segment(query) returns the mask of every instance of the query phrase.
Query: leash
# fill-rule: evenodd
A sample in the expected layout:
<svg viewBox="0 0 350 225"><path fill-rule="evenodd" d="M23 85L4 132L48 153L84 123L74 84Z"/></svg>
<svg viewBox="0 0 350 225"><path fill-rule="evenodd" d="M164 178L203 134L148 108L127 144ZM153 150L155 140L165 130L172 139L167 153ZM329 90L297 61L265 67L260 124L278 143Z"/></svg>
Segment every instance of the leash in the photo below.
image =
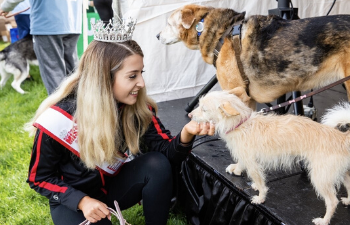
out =
<svg viewBox="0 0 350 225"><path fill-rule="evenodd" d="M346 77L328 85L315 91L310 92L307 94L291 100L285 102L268 108L263 108L257 113L262 113L266 114L268 112L284 107L296 102L300 101L306 98L310 97L314 95L322 92L326 90L344 82L350 79L350 75ZM350 91L349 89L348 91Z"/></svg>
<svg viewBox="0 0 350 225"><path fill-rule="evenodd" d="M114 201L115 206L116 210L113 209L108 207L107 209L109 210L112 215L116 216L120 223L120 225L129 225L131 224L127 223L125 219L124 219L118 204L117 201ZM80 225L90 225L91 223L90 221L86 220L79 224Z"/></svg>

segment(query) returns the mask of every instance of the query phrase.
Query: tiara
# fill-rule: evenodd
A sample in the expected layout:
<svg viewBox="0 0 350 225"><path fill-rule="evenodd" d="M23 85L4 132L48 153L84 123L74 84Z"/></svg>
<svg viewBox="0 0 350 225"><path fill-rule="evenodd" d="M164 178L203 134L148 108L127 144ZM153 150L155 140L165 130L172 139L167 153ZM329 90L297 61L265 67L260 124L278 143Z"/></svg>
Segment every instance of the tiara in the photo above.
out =
<svg viewBox="0 0 350 225"><path fill-rule="evenodd" d="M121 19L118 17L113 17L109 22L109 23L105 25L105 23L101 20L99 20L95 23L91 23L91 25L94 35L94 39L99 41L108 42L123 42L132 39L132 35L135 28L136 23L136 19L128 18L130 19Z"/></svg>

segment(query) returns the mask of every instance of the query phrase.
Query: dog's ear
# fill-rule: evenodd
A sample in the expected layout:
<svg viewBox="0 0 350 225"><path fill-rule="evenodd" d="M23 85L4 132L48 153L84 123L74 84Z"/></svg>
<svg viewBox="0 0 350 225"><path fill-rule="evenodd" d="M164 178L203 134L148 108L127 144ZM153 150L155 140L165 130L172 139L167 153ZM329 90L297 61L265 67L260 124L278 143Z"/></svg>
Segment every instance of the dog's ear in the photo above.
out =
<svg viewBox="0 0 350 225"><path fill-rule="evenodd" d="M246 90L242 87L237 87L228 91L230 92L228 93L233 94L240 98L244 103L248 102L251 98L247 95Z"/></svg>
<svg viewBox="0 0 350 225"><path fill-rule="evenodd" d="M221 105L220 105L219 109L222 115L227 117L231 116L235 116L240 114L229 102L225 102Z"/></svg>
<svg viewBox="0 0 350 225"><path fill-rule="evenodd" d="M181 11L181 15L182 25L185 29L189 29L191 27L195 20L195 17L193 11L189 9L184 9Z"/></svg>

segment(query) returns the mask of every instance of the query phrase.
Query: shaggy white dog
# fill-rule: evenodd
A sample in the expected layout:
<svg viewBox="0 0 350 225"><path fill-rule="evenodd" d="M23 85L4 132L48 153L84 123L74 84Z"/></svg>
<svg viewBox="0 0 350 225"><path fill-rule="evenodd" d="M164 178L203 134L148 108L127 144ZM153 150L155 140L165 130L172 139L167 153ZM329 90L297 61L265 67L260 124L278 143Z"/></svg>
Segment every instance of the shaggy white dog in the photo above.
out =
<svg viewBox="0 0 350 225"><path fill-rule="evenodd" d="M198 106L190 115L196 122L214 122L216 131L221 138L225 141L232 157L240 163L229 165L226 169L227 173L239 175L244 169L253 182L252 189L259 191L259 195L253 196L251 202L256 205L265 202L267 191L265 170L274 169L290 169L297 160L303 160L316 193L325 201L326 213L323 218L317 218L312 221L317 225L325 225L329 224L339 202L336 196L336 189L343 183L349 196L340 199L344 205L350 205L350 176L349 172L350 166L350 131L342 132L334 128L345 126L350 122L350 103L343 103L328 111L323 120L327 125L315 122L305 116L266 114L255 112L245 104L250 100L244 89L239 87L234 89L230 92L224 91L214 91L201 98Z"/></svg>

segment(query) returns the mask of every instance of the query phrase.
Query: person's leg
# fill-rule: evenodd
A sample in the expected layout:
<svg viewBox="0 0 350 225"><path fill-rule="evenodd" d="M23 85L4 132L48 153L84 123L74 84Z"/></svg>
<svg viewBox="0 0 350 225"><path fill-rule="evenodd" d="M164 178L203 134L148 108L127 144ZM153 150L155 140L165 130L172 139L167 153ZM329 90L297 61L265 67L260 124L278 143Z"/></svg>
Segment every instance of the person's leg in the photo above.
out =
<svg viewBox="0 0 350 225"><path fill-rule="evenodd" d="M64 59L64 54L63 35L34 35L33 38L34 50L39 63L39 68L41 77L49 95L55 91L62 81L66 76L66 69Z"/></svg>
<svg viewBox="0 0 350 225"><path fill-rule="evenodd" d="M98 13L101 20L105 22L106 25L108 23L111 18L112 20L113 15L112 4L112 0L93 0L94 4L95 7Z"/></svg>
<svg viewBox="0 0 350 225"><path fill-rule="evenodd" d="M162 225L166 224L169 212L172 192L172 173L171 166L167 158L162 154L158 152L151 152L140 156L129 162L123 165L122 169L117 176L113 178L111 183L109 184L107 205L112 208L114 208L114 200L116 200L122 210L129 208L138 203L142 198L143 202L143 207L146 223L147 224L153 224Z"/></svg>
<svg viewBox="0 0 350 225"><path fill-rule="evenodd" d="M20 14L15 16L14 15L17 26L18 32L18 38L19 40L22 39L28 35L29 35L30 31L30 19L29 14Z"/></svg>
<svg viewBox="0 0 350 225"><path fill-rule="evenodd" d="M77 45L78 40L80 35L78 34L68 34L70 35L66 35L63 39L64 51L64 58L66 71L66 75L68 75L72 73L75 69L76 65L78 64Z"/></svg>
<svg viewBox="0 0 350 225"><path fill-rule="evenodd" d="M76 212L69 209L63 205L59 205L54 207L50 207L51 215L54 224L57 225L77 225L81 223L86 220L82 212L83 211L80 211ZM106 218L96 223L93 224L100 225L112 225L112 223Z"/></svg>

